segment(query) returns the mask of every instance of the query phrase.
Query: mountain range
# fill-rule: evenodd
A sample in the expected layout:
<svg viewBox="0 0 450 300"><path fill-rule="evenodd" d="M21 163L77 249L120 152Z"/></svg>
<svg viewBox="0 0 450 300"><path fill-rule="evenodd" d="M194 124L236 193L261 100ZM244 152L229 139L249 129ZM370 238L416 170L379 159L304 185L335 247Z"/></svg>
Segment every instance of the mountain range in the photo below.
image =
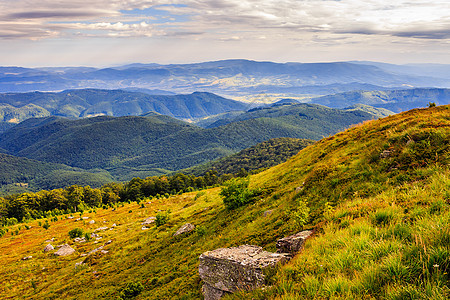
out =
<svg viewBox="0 0 450 300"><path fill-rule="evenodd" d="M285 63L263 62L237 59L189 64L172 64L168 65L148 64L137 64L103 69L82 67L56 68L36 68L0 67L0 92L58 91L70 89L95 88L104 89L139 88L150 90L163 90L168 92L183 93L191 93L197 91L211 92L222 95L246 95L258 93L286 93L323 95L359 89L382 90L387 88L412 87L450 87L449 65L432 66L433 70L439 68L440 72L425 72L426 66L416 67L407 67L394 65L365 62L296 63Z"/></svg>

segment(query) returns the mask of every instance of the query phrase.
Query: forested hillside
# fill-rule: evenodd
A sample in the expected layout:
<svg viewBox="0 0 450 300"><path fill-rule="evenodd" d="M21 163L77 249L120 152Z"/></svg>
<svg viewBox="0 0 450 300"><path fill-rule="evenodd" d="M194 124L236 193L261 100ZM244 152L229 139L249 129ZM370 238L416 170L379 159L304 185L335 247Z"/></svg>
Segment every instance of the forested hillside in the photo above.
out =
<svg viewBox="0 0 450 300"><path fill-rule="evenodd" d="M147 117L99 117L77 120L71 120L53 117L38 119L30 119L0 135L0 147L6 150L9 154L47 162L58 163L85 169L101 168L110 172L116 179L129 180L137 173L141 176L146 172L149 176L159 169L168 172L190 167L236 152L272 138L285 137L309 139L319 139L358 123L375 117L371 114L358 110L350 111L331 109L322 106L305 104L297 104L270 108L249 112L246 117L216 128L206 129L166 116L152 114Z"/></svg>

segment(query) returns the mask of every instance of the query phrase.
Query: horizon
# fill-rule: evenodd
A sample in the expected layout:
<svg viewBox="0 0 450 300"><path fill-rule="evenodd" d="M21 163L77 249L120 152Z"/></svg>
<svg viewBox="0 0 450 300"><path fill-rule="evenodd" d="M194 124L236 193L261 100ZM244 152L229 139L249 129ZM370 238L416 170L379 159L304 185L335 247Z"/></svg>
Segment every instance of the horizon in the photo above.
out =
<svg viewBox="0 0 450 300"><path fill-rule="evenodd" d="M416 0L391 3L381 0L366 2L350 0L314 0L308 1L286 0L263 0L255 2L248 0L203 0L107 1L65 0L56 2L49 0L22 0L12 1L0 0L0 65L6 66L40 67L76 66L99 67L118 66L135 63L181 64L239 58L261 61L310 63L314 62L369 61L397 64L431 63L450 64L450 55L448 49L450 42L450 4L443 1L428 3Z"/></svg>

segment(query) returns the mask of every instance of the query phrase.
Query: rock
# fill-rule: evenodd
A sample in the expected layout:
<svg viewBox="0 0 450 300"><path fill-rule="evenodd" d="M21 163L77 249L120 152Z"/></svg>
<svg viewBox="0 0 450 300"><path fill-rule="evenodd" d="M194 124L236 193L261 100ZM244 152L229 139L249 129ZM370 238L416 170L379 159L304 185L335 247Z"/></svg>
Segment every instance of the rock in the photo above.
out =
<svg viewBox="0 0 450 300"><path fill-rule="evenodd" d="M141 229L142 230L144 230L151 229L149 228L145 226L144 225Z"/></svg>
<svg viewBox="0 0 450 300"><path fill-rule="evenodd" d="M89 224L94 224L95 222L96 221L93 220L89 221L88 225Z"/></svg>
<svg viewBox="0 0 450 300"><path fill-rule="evenodd" d="M81 243L86 242L86 238L84 237L78 237L76 238L72 241L79 243Z"/></svg>
<svg viewBox="0 0 450 300"><path fill-rule="evenodd" d="M89 219L89 217L83 217L80 219L85 220Z"/></svg>
<svg viewBox="0 0 450 300"><path fill-rule="evenodd" d="M200 256L199 273L202 280L209 286L205 288L208 293L215 295L219 293L210 289L210 287L226 292L234 292L242 289L249 290L261 287L265 284L265 278L264 274L265 270L276 267L277 264L281 264L287 262L290 258L290 254L265 252L261 247L250 245L242 245L238 247L222 248L206 252ZM205 298L207 300L219 298Z"/></svg>
<svg viewBox="0 0 450 300"><path fill-rule="evenodd" d="M202 287L202 291L205 300L217 300L229 293L219 289L217 289L205 283Z"/></svg>
<svg viewBox="0 0 450 300"><path fill-rule="evenodd" d="M46 243L50 243L54 241L55 239L56 238L52 238L50 239L45 241Z"/></svg>
<svg viewBox="0 0 450 300"><path fill-rule="evenodd" d="M148 218L144 220L141 224L142 225L148 225L154 223L156 219L156 217L148 217Z"/></svg>
<svg viewBox="0 0 450 300"><path fill-rule="evenodd" d="M80 262L75 263L75 269L77 269L77 268L82 266L86 264L82 261Z"/></svg>
<svg viewBox="0 0 450 300"><path fill-rule="evenodd" d="M91 233L90 237L93 239L99 237L99 235L95 233Z"/></svg>
<svg viewBox="0 0 450 300"><path fill-rule="evenodd" d="M116 227L117 226L116 223L113 223L111 227Z"/></svg>
<svg viewBox="0 0 450 300"><path fill-rule="evenodd" d="M100 227L96 229L95 228L94 232L107 230L109 228L107 227Z"/></svg>
<svg viewBox="0 0 450 300"><path fill-rule="evenodd" d="M268 210L264 212L263 216L266 217L273 213L273 210Z"/></svg>
<svg viewBox="0 0 450 300"><path fill-rule="evenodd" d="M32 256L26 256L21 259L23 260L28 260L32 258Z"/></svg>
<svg viewBox="0 0 450 300"><path fill-rule="evenodd" d="M184 224L181 228L180 227L177 231L173 236L175 236L190 232L195 229L195 227L194 225L190 223L188 223Z"/></svg>
<svg viewBox="0 0 450 300"><path fill-rule="evenodd" d="M43 250L43 252L48 252L54 250L54 247L50 244L48 244Z"/></svg>
<svg viewBox="0 0 450 300"><path fill-rule="evenodd" d="M104 245L107 245L112 243L112 240L108 240Z"/></svg>
<svg viewBox="0 0 450 300"><path fill-rule="evenodd" d="M276 244L277 252L278 253L288 253L292 255L294 255L301 251L303 247L305 240L309 237L310 237L313 232L312 230L307 230L298 233L278 240Z"/></svg>
<svg viewBox="0 0 450 300"><path fill-rule="evenodd" d="M74 217L72 216L67 216L67 219L74 219Z"/></svg>
<svg viewBox="0 0 450 300"><path fill-rule="evenodd" d="M64 244L59 250L54 253L54 255L61 256L66 256L74 253L75 251L74 249L67 244Z"/></svg>
<svg viewBox="0 0 450 300"><path fill-rule="evenodd" d="M391 151L389 150L385 150L380 154L380 158L383 159L387 158L391 155Z"/></svg>

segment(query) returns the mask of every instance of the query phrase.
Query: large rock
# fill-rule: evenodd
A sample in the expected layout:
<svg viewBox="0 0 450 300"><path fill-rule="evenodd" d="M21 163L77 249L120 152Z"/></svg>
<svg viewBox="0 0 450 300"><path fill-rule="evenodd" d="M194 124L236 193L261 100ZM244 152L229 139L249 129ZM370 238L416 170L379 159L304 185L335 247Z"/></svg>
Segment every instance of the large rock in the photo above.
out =
<svg viewBox="0 0 450 300"><path fill-rule="evenodd" d="M173 236L175 236L190 232L195 229L195 227L194 225L190 223L188 223L184 224L181 228L180 227L177 231Z"/></svg>
<svg viewBox="0 0 450 300"><path fill-rule="evenodd" d="M241 245L243 246L228 248L222 248L203 253L200 257L199 273L201 278L207 286L204 290L213 295L218 293L211 291L210 287L225 292L234 292L238 290L249 290L261 287L265 284L265 271L276 266L278 264L287 262L290 258L290 254L268 252L257 246L249 245ZM205 300L219 299L213 297L207 298L205 294Z"/></svg>
<svg viewBox="0 0 450 300"><path fill-rule="evenodd" d="M309 237L310 237L313 232L312 230L307 230L298 233L278 240L276 244L277 252L278 253L288 253L292 255L294 255L298 253L302 250L305 240Z"/></svg>
<svg viewBox="0 0 450 300"><path fill-rule="evenodd" d="M57 251L54 254L58 256L66 256L71 254L75 252L75 250L67 244L65 244Z"/></svg>
<svg viewBox="0 0 450 300"><path fill-rule="evenodd" d="M219 289L217 289L205 283L202 287L202 291L205 300L217 300L221 298L227 294L229 294L229 293Z"/></svg>

